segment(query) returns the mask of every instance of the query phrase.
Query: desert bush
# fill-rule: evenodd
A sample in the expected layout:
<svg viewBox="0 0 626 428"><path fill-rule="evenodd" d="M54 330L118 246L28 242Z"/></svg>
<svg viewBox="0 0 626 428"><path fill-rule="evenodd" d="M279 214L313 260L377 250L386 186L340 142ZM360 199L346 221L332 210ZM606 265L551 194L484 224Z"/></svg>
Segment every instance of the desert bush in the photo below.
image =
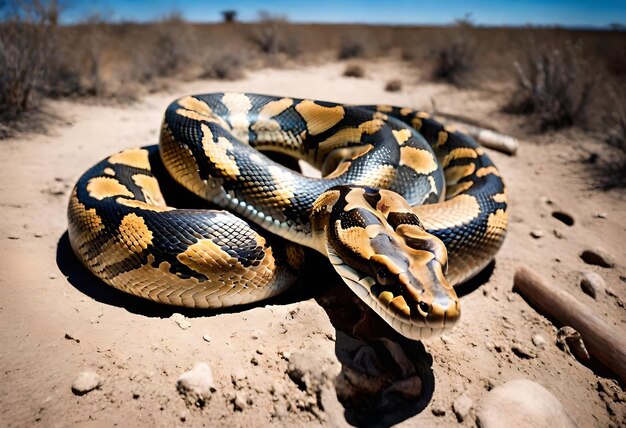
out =
<svg viewBox="0 0 626 428"><path fill-rule="evenodd" d="M555 129L575 125L585 125L589 118L593 92L596 82L594 74L589 71L581 59L580 46L567 43L562 48L535 49L528 50L524 63L515 62L514 66L517 74L516 87L511 99L505 107L506 112L531 115L536 118L540 130Z"/></svg>
<svg viewBox="0 0 626 428"><path fill-rule="evenodd" d="M398 79L392 79L387 82L385 86L385 90L389 92L396 92L401 91L402 87L402 81Z"/></svg>
<svg viewBox="0 0 626 428"><path fill-rule="evenodd" d="M614 108L612 114L610 114L608 121L604 128L608 130L605 136L605 140L609 147L610 153L601 161L596 174L601 186L606 189L619 187L622 188L626 187L626 110L622 102L616 99L613 104Z"/></svg>
<svg viewBox="0 0 626 428"><path fill-rule="evenodd" d="M475 63L476 50L472 42L466 37L456 35L442 43L435 51L435 62L432 74L434 79L448 82L457 86L463 86L467 85Z"/></svg>
<svg viewBox="0 0 626 428"><path fill-rule="evenodd" d="M174 75L184 67L186 61L190 56L191 50L189 32L190 27L183 19L182 15L177 12L174 12L162 18L154 27L154 32L151 53L148 63L149 70L146 76L148 80L152 77L169 77Z"/></svg>
<svg viewBox="0 0 626 428"><path fill-rule="evenodd" d="M435 63L432 71L432 75L435 80L445 81L457 86L466 86L469 82L470 77L475 65L476 49L474 38L472 36L472 31L473 25L470 14L466 14L463 18L457 19L455 25L434 50Z"/></svg>
<svg viewBox="0 0 626 428"><path fill-rule="evenodd" d="M364 35L360 32L356 32L352 31L342 37L340 43L338 55L338 58L342 60L347 59L356 58L360 58L366 56L367 51L366 40Z"/></svg>
<svg viewBox="0 0 626 428"><path fill-rule="evenodd" d="M361 78L365 76L365 71L364 67L358 64L348 64L345 69L343 73L344 76L349 77Z"/></svg>
<svg viewBox="0 0 626 428"><path fill-rule="evenodd" d="M14 120L23 112L33 108L34 104L46 90L51 61L56 51L56 34L59 11L56 2L43 3L39 1L7 3L0 5L3 20L0 24L0 110L3 120Z"/></svg>
<svg viewBox="0 0 626 428"><path fill-rule="evenodd" d="M295 57L299 55L301 50L298 36L294 34L286 18L282 16L273 15L262 10L259 14L259 23L252 31L249 38L252 43L264 54L272 55L283 53L290 57Z"/></svg>
<svg viewBox="0 0 626 428"><path fill-rule="evenodd" d="M230 50L227 49L220 52L215 52L213 55L209 56L203 65L203 72L201 76L202 78L206 78L224 80L236 80L244 77L244 68L246 64L246 56L241 52L234 49Z"/></svg>

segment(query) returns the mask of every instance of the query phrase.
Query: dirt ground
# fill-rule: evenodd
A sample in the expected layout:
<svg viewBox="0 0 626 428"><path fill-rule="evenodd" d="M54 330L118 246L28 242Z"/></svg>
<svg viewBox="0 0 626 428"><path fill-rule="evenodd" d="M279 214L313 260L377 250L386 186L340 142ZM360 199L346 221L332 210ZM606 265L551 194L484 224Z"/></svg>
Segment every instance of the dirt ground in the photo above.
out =
<svg viewBox="0 0 626 428"><path fill-rule="evenodd" d="M492 87L461 91L447 85L406 81L401 93L384 92L384 83L406 72L399 63L380 63L369 66L365 79L341 77L345 63L302 69L257 71L238 82L197 81L181 83L125 107L68 102L50 102L47 107L59 117L44 134L23 135L2 142L0 197L2 220L0 224L0 426L260 426L271 422L286 426L367 424L411 426L476 426L473 409L459 422L451 404L464 393L475 408L493 387L521 377L539 383L556 396L580 427L625 425L626 404L601 392L603 379L555 345L557 326L533 310L511 287L517 266L528 266L593 309L622 335L626 334L625 197L620 191L602 192L592 188L587 164L579 163L582 149L601 151L603 146L581 133L570 131L539 136L527 130L523 118L513 118L499 112L504 96L502 88ZM413 343L396 337L365 339L352 333L364 311L321 257L308 253L308 271L301 283L283 296L260 304L218 312L184 310L149 303L109 288L90 275L73 256L67 238L66 206L73 183L90 165L123 148L157 143L161 117L168 102L181 95L217 91L246 91L354 103L384 103L428 109L433 99L441 111L467 115L522 139L517 157L489 151L509 187L510 231L493 267L460 290L463 315L459 324L443 337ZM176 389L177 378L200 362L206 362L213 371L215 391L203 407L187 404ZM608 290L594 299L580 290L580 274L584 270L600 273ZM93 370L103 379L101 387L79 397L70 387L83 370ZM613 269L587 265L578 255L586 248L603 249L617 262ZM551 216L557 209L574 218L572 227ZM183 330L170 316L182 313L191 326ZM366 324L387 331L381 321L366 314ZM547 341L544 347L536 346L531 339L538 334Z"/></svg>

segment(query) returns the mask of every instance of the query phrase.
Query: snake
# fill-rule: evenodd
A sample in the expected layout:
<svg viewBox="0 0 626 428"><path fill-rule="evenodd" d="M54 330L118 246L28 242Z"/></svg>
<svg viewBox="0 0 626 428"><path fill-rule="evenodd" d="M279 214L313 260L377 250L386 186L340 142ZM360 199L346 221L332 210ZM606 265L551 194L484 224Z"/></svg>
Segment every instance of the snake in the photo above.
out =
<svg viewBox="0 0 626 428"><path fill-rule="evenodd" d="M460 317L460 303L454 287L470 279L492 261L503 242L507 228L507 191L500 173L486 153L471 137L419 110L387 105L354 105L291 97L225 92L180 97L167 107L163 118L158 145L131 148L112 155L91 167L79 178L71 194L68 207L68 235L74 254L97 278L121 291L165 304L199 308L217 308L254 303L278 295L299 279L304 263L305 246L325 255L343 281L363 302L403 336L417 340L440 334L453 327ZM180 188L173 193L206 201L204 206L169 206L162 193L166 177ZM320 171L320 177L307 176L272 159L278 155L304 161Z"/></svg>

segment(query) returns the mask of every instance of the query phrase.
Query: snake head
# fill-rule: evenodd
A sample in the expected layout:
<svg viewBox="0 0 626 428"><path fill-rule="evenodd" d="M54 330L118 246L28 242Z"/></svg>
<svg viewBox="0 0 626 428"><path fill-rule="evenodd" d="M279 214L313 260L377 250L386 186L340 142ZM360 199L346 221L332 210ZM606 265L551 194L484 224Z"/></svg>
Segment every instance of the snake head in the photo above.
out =
<svg viewBox="0 0 626 428"><path fill-rule="evenodd" d="M442 241L425 231L420 221L404 198L392 191L350 186L338 186L321 195L314 206L312 219L317 220L314 212L327 212L325 234L327 255L336 270L351 289L397 331L405 336L416 340L439 334L454 325L460 315L459 301L452 287L445 277L447 266L447 251Z"/></svg>

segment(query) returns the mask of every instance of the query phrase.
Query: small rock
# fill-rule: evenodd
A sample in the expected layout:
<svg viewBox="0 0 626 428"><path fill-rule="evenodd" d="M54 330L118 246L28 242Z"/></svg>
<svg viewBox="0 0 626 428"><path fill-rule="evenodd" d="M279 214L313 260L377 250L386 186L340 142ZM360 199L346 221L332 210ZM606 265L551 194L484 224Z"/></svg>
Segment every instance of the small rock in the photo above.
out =
<svg viewBox="0 0 626 428"><path fill-rule="evenodd" d="M595 214L595 217L598 218L602 218L602 219L606 218L606 213L602 212L599 212Z"/></svg>
<svg viewBox="0 0 626 428"><path fill-rule="evenodd" d="M570 355L574 357L582 363L589 363L590 358L579 332L570 326L564 326L558 330L556 342L560 349L564 350Z"/></svg>
<svg viewBox="0 0 626 428"><path fill-rule="evenodd" d="M206 363L202 362L198 364L191 370L182 374L178 379L176 383L178 392L184 397L188 404L194 404L201 407L208 401L215 390L213 386L213 377L211 369Z"/></svg>
<svg viewBox="0 0 626 428"><path fill-rule="evenodd" d="M9 234L8 239L13 240L19 240L19 237L15 235L10 235Z"/></svg>
<svg viewBox="0 0 626 428"><path fill-rule="evenodd" d="M254 366L258 366L259 363L257 358L256 357L252 357L250 361Z"/></svg>
<svg viewBox="0 0 626 428"><path fill-rule="evenodd" d="M83 395L101 386L103 382L101 377L93 371L82 371L74 381L71 388L74 394L79 395Z"/></svg>
<svg viewBox="0 0 626 428"><path fill-rule="evenodd" d="M536 358L537 354L531 350L531 349L524 345L520 343L514 343L511 347L512 352L517 356L520 358L525 359L531 359Z"/></svg>
<svg viewBox="0 0 626 428"><path fill-rule="evenodd" d="M530 232L530 234L533 238L538 239L542 237L543 237L544 234L542 230L534 230Z"/></svg>
<svg viewBox="0 0 626 428"><path fill-rule="evenodd" d="M80 343L80 339L76 338L75 335L73 335L69 333L65 333L64 339L75 341L76 343Z"/></svg>
<svg viewBox="0 0 626 428"><path fill-rule="evenodd" d="M473 407L473 401L465 391L463 394L456 398L452 405L452 408L459 422L463 422L464 419L468 416L470 412Z"/></svg>
<svg viewBox="0 0 626 428"><path fill-rule="evenodd" d="M203 340L205 340L207 342L211 342L211 338L212 339L210 335L206 334L203 336Z"/></svg>
<svg viewBox="0 0 626 428"><path fill-rule="evenodd" d="M243 411L246 407L246 401L247 401L245 396L242 392L238 391L235 395L235 397L233 401L234 409L237 411Z"/></svg>
<svg viewBox="0 0 626 428"><path fill-rule="evenodd" d="M577 426L567 411L553 394L537 383L524 379L519 379L508 382L493 389L484 396L477 406L476 413L478 425L482 428L513 427L559 427L568 428Z"/></svg>
<svg viewBox="0 0 626 428"><path fill-rule="evenodd" d="M446 412L445 408L441 405L437 403L436 403L432 405L431 410L432 414L439 417L441 416L445 416Z"/></svg>
<svg viewBox="0 0 626 428"><path fill-rule="evenodd" d="M441 334L440 339L443 343L448 344L452 341L451 340L448 336L444 335L442 335Z"/></svg>
<svg viewBox="0 0 626 428"><path fill-rule="evenodd" d="M42 233L34 233L34 237L36 238L40 238L44 236L43 235Z"/></svg>
<svg viewBox="0 0 626 428"><path fill-rule="evenodd" d="M191 323L181 314L179 313L175 313L169 318L172 319L181 329L185 330L191 327Z"/></svg>
<svg viewBox="0 0 626 428"><path fill-rule="evenodd" d="M581 252L580 256L583 261L588 264L595 265L607 268L611 268L615 266L615 263L610 255L604 251L599 249L588 249Z"/></svg>
<svg viewBox="0 0 626 428"><path fill-rule="evenodd" d="M602 293L603 293L606 287L603 279L598 273L590 271L583 271L580 286L583 291L590 296L595 299Z"/></svg>
<svg viewBox="0 0 626 428"><path fill-rule="evenodd" d="M558 229L554 229L553 232L555 237L559 239L563 239L564 237L563 233L559 230Z"/></svg>
<svg viewBox="0 0 626 428"><path fill-rule="evenodd" d="M544 337L538 334L537 334L532 337L532 343L537 347L541 349L545 348L545 347L547 343Z"/></svg>

